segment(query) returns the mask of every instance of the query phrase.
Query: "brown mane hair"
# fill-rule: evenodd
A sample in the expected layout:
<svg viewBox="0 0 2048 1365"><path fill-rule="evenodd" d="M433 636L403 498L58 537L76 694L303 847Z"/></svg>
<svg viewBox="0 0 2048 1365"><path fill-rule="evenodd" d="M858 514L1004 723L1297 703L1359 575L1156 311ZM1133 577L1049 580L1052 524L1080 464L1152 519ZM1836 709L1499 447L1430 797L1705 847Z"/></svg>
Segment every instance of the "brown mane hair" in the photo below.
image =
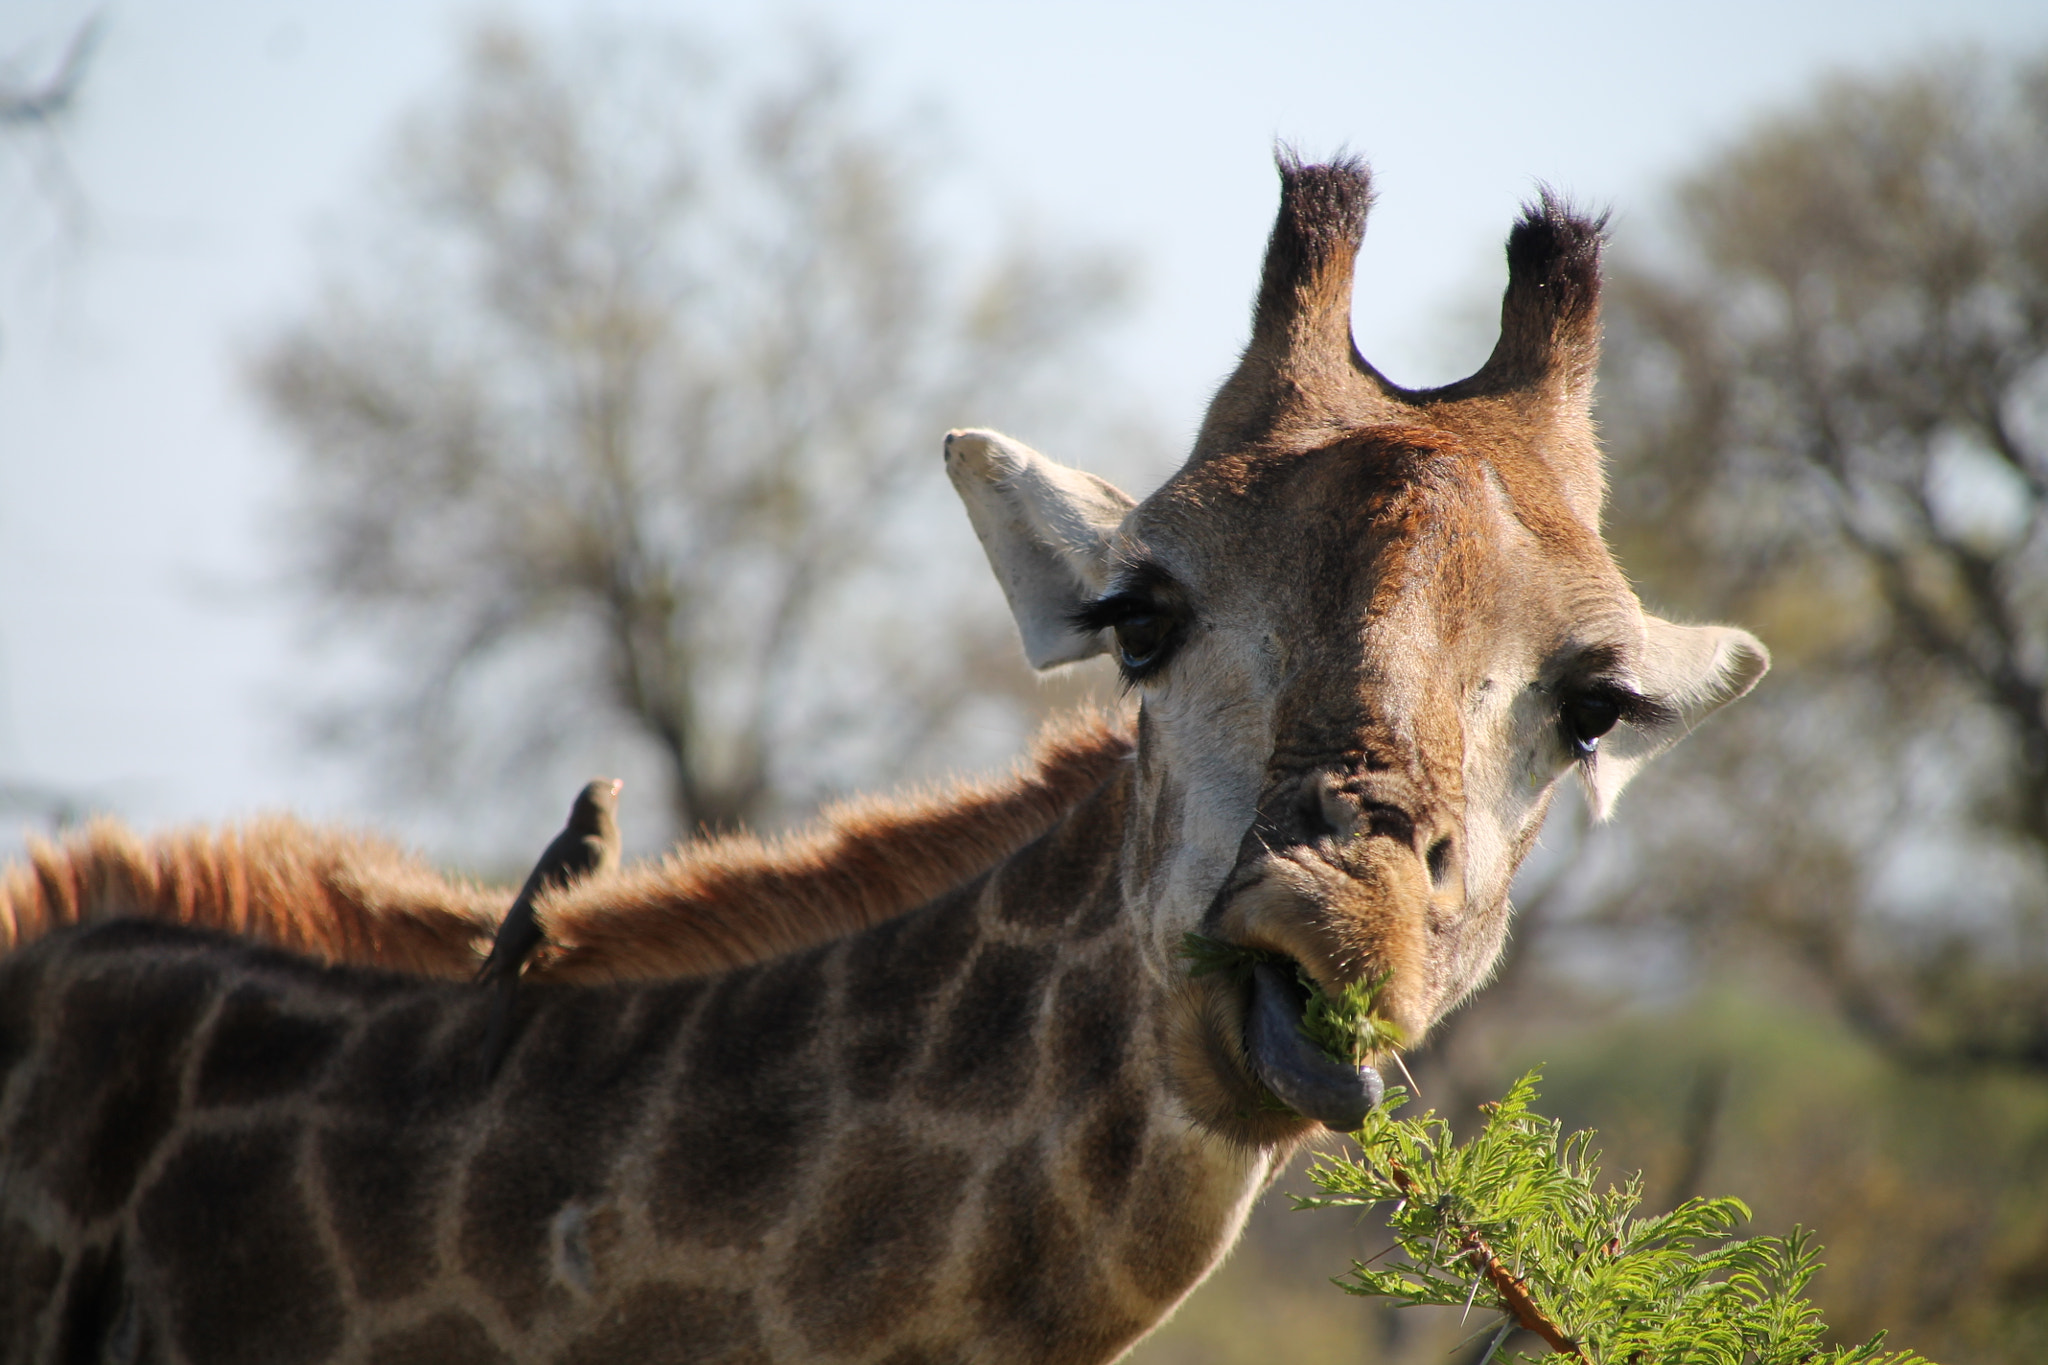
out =
<svg viewBox="0 0 2048 1365"><path fill-rule="evenodd" d="M1084 710L1048 724L1009 777L963 781L891 798L860 797L828 806L811 826L779 836L728 835L680 846L666 857L544 896L536 906L550 942L529 971L552 979L586 981L694 975L715 972L837 937L907 911L979 873L1044 832L1063 812L1098 787L1133 750L1126 728L1103 714ZM224 829L175 831L148 840L107 819L59 842L31 839L25 862L0 867L0 954L68 924L121 917L146 917L239 934L323 959L463 979L475 973L513 891L451 878L377 836L311 826L290 817L267 817Z"/></svg>

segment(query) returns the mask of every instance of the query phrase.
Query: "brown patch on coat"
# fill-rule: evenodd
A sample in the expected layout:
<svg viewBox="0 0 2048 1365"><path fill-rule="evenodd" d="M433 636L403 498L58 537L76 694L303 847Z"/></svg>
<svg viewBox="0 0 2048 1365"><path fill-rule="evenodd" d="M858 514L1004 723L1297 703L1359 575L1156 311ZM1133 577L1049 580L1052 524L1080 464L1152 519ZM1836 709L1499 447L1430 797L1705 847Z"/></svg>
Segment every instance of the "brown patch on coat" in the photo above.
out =
<svg viewBox="0 0 2048 1365"><path fill-rule="evenodd" d="M1060 1079L1061 1094L1066 1103L1079 1108L1097 1103L1112 1087L1124 1065L1135 1023L1130 985L1142 969L1129 948L1121 944L1096 963L1070 965L1060 977L1051 1012L1051 1056Z"/></svg>
<svg viewBox="0 0 2048 1365"><path fill-rule="evenodd" d="M960 1365L964 1358L958 1349L952 1346L936 1347L917 1345L900 1348L893 1352L882 1361L879 1365Z"/></svg>
<svg viewBox="0 0 2048 1365"><path fill-rule="evenodd" d="M876 1101L889 1098L925 1045L931 1031L927 1017L943 988L954 979L979 940L974 898L984 884L979 882L877 927L846 944L846 1002L842 1032L842 1075L854 1099Z"/></svg>
<svg viewBox="0 0 2048 1365"><path fill-rule="evenodd" d="M676 1094L682 1101L669 1121L666 1139L654 1159L649 1215L662 1237L711 1247L752 1246L784 1215L808 1166L822 1153L818 1136L830 1116L832 1078L817 1056L824 1031L824 983L819 950L733 973L715 987L689 1040Z"/></svg>
<svg viewBox="0 0 2048 1365"><path fill-rule="evenodd" d="M551 986L531 993L542 998L513 1082L501 1090L498 1120L468 1163L458 1244L464 1270L497 1299L509 1319L521 1329L528 1327L550 1285L550 1231L565 1208L603 1197L612 1164L640 1123L682 1018L672 1013L656 1028L634 1027L609 993Z"/></svg>
<svg viewBox="0 0 2048 1365"><path fill-rule="evenodd" d="M152 971L119 969L76 976L53 1004L41 1061L0 1145L14 1171L40 1170L40 1179L67 1209L83 1221L105 1216L126 1204L145 1165L174 1127L180 1106L179 1076L194 1027L203 1016L218 982L214 974L201 967L178 963Z"/></svg>
<svg viewBox="0 0 2048 1365"><path fill-rule="evenodd" d="M1128 1087L1107 1097L1085 1122L1078 1147L1079 1171L1099 1214L1112 1215L1123 1203L1142 1158L1150 1118L1145 1091Z"/></svg>
<svg viewBox="0 0 2048 1365"><path fill-rule="evenodd" d="M957 1110L994 1118L1011 1112L1030 1090L1040 1059L1036 1039L1046 983L1057 961L1057 946L1023 947L997 943L984 946L970 969L964 986L940 1027L927 1070L919 1080L918 1093L923 1102L940 1111Z"/></svg>
<svg viewBox="0 0 2048 1365"><path fill-rule="evenodd" d="M1226 1248L1227 1212L1208 1187L1208 1174L1199 1162L1172 1148L1160 1147L1152 1151L1139 1174L1129 1217L1127 1238L1121 1250L1122 1265L1138 1288L1155 1301L1170 1301L1193 1287Z"/></svg>
<svg viewBox="0 0 2048 1365"><path fill-rule="evenodd" d="M767 840L740 833L684 845L666 858L541 898L538 908L552 945L529 967L529 975L581 982L712 974L848 934L901 914L974 877L1038 836L1115 772L1133 748L1124 723L1100 712L1080 711L1049 723L1013 774L886 798L862 797L827 808L810 828ZM513 890L443 876L420 859L373 835L310 826L289 817L267 817L243 825L143 838L112 820L97 820L62 842L30 840L26 861L0 867L0 952L10 952L67 924L136 916L233 933L331 962L370 965L467 981L475 973Z"/></svg>
<svg viewBox="0 0 2048 1365"><path fill-rule="evenodd" d="M1101 838L1103 831L1126 829L1131 814L1134 773L1128 768L1114 773L1032 842L1018 850L992 877L994 904L1005 921L1038 930L1064 929L1064 941L1082 943L1110 928L1122 906L1117 877L1118 846Z"/></svg>
<svg viewBox="0 0 2048 1365"><path fill-rule="evenodd" d="M177 1343L186 1358L218 1365L267 1365L280 1360L322 1360L341 1345L347 1325L336 1275L313 1231L314 1221L292 1175L301 1133L291 1126L274 1125L242 1131L202 1134L186 1140L141 1199L135 1216L151 1271L160 1281Z"/></svg>
<svg viewBox="0 0 2048 1365"><path fill-rule="evenodd" d="M493 1344L484 1328L474 1318L452 1311L439 1314L414 1327L382 1335L370 1345L367 1365L513 1365L511 1358Z"/></svg>
<svg viewBox="0 0 2048 1365"><path fill-rule="evenodd" d="M332 1229L358 1296L370 1302L397 1300L413 1292L436 1271L434 1230L437 1210L430 1195L449 1179L453 1162L453 1147L446 1129L413 1127L396 1123L343 1122L322 1129L315 1138L313 1174L332 1213Z"/></svg>
<svg viewBox="0 0 2048 1365"><path fill-rule="evenodd" d="M1079 1364L1110 1359L1149 1324L1130 1318L1111 1294L1091 1244L1063 1203L1050 1178L1042 1147L1034 1139L1011 1150L991 1173L987 1185L988 1220L972 1256L970 1297L981 1305L990 1339L1002 1348L1008 1359Z"/></svg>
<svg viewBox="0 0 2048 1365"><path fill-rule="evenodd" d="M229 993L207 1038L193 1097L194 1108L257 1103L299 1091L315 1082L346 1036L347 1026L343 1020L311 1018L288 1007L280 991L260 982L242 982Z"/></svg>
<svg viewBox="0 0 2048 1365"><path fill-rule="evenodd" d="M127 1284L121 1246L117 1238L111 1245L95 1244L80 1249L73 1257L58 1316L56 1349L49 1358L66 1362L117 1359L128 1354L118 1340L141 1325L123 1318L133 1313L132 1294Z"/></svg>
<svg viewBox="0 0 2048 1365"><path fill-rule="evenodd" d="M797 1250L782 1276L782 1291L808 1344L818 1353L857 1354L883 1343L891 1329L926 1305L932 1273L947 1248L946 1227L959 1206L970 1164L966 1154L929 1144L890 1124L856 1134L849 1142L843 1162L847 1175L834 1181L832 1194L796 1241Z"/></svg>
<svg viewBox="0 0 2048 1365"><path fill-rule="evenodd" d="M29 1327L53 1297L64 1268L64 1256L58 1248L44 1241L28 1223L16 1217L0 1223L0 1324L8 1324L18 1337L33 1341Z"/></svg>
<svg viewBox="0 0 2048 1365"><path fill-rule="evenodd" d="M628 1292L596 1328L573 1344L557 1358L558 1365L616 1365L623 1361L701 1365L768 1365L769 1358L760 1341L757 1317L751 1294L650 1282Z"/></svg>

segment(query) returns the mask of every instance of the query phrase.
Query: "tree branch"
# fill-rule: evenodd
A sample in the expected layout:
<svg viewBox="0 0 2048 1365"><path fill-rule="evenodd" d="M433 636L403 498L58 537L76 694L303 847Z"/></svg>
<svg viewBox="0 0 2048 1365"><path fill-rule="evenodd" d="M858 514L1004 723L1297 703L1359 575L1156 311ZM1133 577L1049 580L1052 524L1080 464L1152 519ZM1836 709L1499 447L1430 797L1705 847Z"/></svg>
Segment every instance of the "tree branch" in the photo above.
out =
<svg viewBox="0 0 2048 1365"><path fill-rule="evenodd" d="M46 124L68 111L76 97L97 47L104 15L94 14L79 27L68 44L56 70L42 83L17 86L0 85L0 124Z"/></svg>

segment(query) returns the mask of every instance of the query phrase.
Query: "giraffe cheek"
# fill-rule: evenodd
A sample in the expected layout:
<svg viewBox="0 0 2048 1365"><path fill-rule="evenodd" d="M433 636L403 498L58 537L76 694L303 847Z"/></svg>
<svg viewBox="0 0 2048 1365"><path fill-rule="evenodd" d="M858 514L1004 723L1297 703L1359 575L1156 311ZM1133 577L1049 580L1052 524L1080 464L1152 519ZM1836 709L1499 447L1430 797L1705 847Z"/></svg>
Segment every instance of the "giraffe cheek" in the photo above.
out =
<svg viewBox="0 0 2048 1365"><path fill-rule="evenodd" d="M1220 973L1186 981L1178 988L1160 1027L1171 1089L1183 1110L1198 1124L1246 1148L1269 1148L1293 1142L1311 1131L1314 1123L1277 1102L1255 1078L1245 1046L1247 1011L1245 993Z"/></svg>

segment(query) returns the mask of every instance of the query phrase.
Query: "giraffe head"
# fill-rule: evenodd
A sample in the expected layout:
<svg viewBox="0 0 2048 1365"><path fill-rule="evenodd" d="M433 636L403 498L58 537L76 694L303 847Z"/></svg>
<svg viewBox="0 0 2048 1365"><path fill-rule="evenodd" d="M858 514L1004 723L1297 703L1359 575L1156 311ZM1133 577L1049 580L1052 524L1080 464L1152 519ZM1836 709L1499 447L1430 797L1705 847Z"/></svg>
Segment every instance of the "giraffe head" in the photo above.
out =
<svg viewBox="0 0 2048 1365"><path fill-rule="evenodd" d="M949 435L947 465L1012 606L1031 662L1042 669L1110 651L1141 701L1135 804L1122 840L1124 892L1157 972L1186 974L1174 951L1189 930L1290 958L1324 991L1382 976L1381 1010L1412 1044L1486 977L1507 934L1509 885L1561 780L1576 773L1602 816L1636 768L1760 678L1769 658L1757 639L1731 627L1674 625L1644 611L1599 533L1604 481L1589 408L1597 358L1600 225L1544 196L1512 230L1500 341L1477 374L1439 390L1403 390L1383 378L1353 349L1349 310L1353 266L1371 196L1362 165L1302 166L1282 158L1283 192L1244 358L1214 399L1187 464L1143 502L991 431ZM1302 1127L1264 1098L1271 1089L1309 1118L1350 1122L1347 1080L1291 1030L1258 1027L1261 1016L1299 1014L1286 973L1261 970L1248 980L1208 976L1182 987L1173 1048L1179 1093L1197 1119L1258 1142Z"/></svg>

